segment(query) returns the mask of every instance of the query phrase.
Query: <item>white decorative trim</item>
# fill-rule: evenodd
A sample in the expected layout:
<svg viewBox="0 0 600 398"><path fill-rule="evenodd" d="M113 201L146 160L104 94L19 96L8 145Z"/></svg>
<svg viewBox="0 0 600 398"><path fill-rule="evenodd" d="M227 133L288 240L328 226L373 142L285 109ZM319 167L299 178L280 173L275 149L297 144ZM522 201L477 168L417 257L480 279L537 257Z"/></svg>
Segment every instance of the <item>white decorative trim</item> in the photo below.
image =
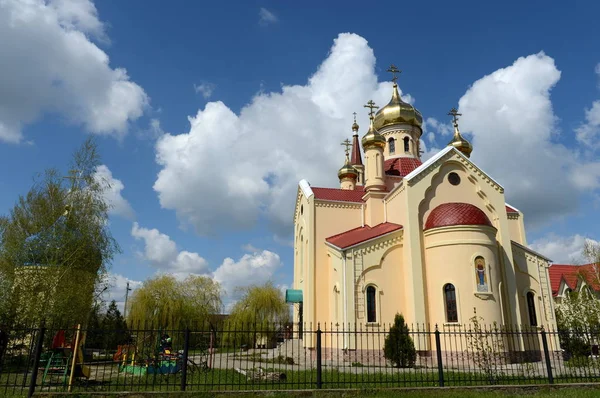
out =
<svg viewBox="0 0 600 398"><path fill-rule="evenodd" d="M463 154L453 147L448 146L439 152L420 166L407 175L404 179L411 185L413 185L421 179L426 174L435 168L440 164L454 155L458 156L460 162L467 166L470 170L475 172L479 176L490 183L497 190L502 193L504 192L504 188L497 182L478 167Z"/></svg>
<svg viewBox="0 0 600 398"><path fill-rule="evenodd" d="M304 179L303 179L299 181L299 186L303 193L307 198L309 198L314 195L314 194L308 181Z"/></svg>

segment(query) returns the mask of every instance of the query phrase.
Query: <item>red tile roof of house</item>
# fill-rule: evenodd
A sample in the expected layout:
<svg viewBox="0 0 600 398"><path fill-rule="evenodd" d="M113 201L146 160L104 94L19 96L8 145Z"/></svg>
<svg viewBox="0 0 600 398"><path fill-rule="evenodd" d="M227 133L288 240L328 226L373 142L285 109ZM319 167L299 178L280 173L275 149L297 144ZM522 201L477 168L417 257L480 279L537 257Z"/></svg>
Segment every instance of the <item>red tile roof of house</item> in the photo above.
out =
<svg viewBox="0 0 600 398"><path fill-rule="evenodd" d="M411 158L392 158L384 161L384 169L386 175L400 176L404 177L417 168L423 164L419 159Z"/></svg>
<svg viewBox="0 0 600 398"><path fill-rule="evenodd" d="M347 190L336 188L325 188L311 187L312 190L316 199L322 200L352 202L359 203L363 203L362 197L365 194L364 190L364 186L358 186L353 190Z"/></svg>
<svg viewBox="0 0 600 398"><path fill-rule="evenodd" d="M431 211L427 219L424 230L440 227L458 225L482 225L493 226L489 219L483 211L472 204L464 203L446 203L440 205Z"/></svg>
<svg viewBox="0 0 600 398"><path fill-rule="evenodd" d="M600 290L600 285L599 281L600 273L600 267L596 270L597 265L593 264L579 265L554 264L549 267L549 274L552 291L553 296L557 296L560 285L563 279L568 287L574 291L576 289L579 277L583 278L589 286L590 286L595 290Z"/></svg>
<svg viewBox="0 0 600 398"><path fill-rule="evenodd" d="M345 249L352 246L383 235L389 233L399 230L403 228L401 225L387 222L376 225L373 227L367 226L355 228L330 237L326 239L327 242L341 249Z"/></svg>

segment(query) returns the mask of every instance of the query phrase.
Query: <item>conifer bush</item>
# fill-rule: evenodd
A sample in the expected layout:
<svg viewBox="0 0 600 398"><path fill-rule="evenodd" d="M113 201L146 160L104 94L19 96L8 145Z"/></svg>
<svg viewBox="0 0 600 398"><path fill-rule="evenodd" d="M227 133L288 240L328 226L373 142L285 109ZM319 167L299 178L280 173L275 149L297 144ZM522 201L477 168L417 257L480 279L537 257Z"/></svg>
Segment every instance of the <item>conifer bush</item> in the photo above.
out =
<svg viewBox="0 0 600 398"><path fill-rule="evenodd" d="M396 367L414 367L416 360L416 350L412 339L409 334L409 329L405 322L403 315L399 314L396 314L394 324L390 329L388 336L385 338L384 349L384 357L388 360Z"/></svg>

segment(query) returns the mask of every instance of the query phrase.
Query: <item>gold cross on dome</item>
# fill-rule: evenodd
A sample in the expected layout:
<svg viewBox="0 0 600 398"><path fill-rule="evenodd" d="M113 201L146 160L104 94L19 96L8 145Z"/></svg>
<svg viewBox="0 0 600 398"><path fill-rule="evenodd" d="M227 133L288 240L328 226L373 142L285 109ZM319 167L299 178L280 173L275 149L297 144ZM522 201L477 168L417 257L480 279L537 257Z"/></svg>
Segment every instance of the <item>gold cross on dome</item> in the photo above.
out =
<svg viewBox="0 0 600 398"><path fill-rule="evenodd" d="M348 138L345 138L347 139L340 144L343 146L345 146L345 153L347 157L349 154L350 148L352 145L352 144Z"/></svg>
<svg viewBox="0 0 600 398"><path fill-rule="evenodd" d="M462 116L462 114L458 113L457 109L453 107L448 114L449 115L453 117L453 122L454 126L457 126L458 118L457 116Z"/></svg>
<svg viewBox="0 0 600 398"><path fill-rule="evenodd" d="M401 73L402 71L397 68L393 63L388 69L387 71L391 73L392 73L393 77L392 76L392 81L396 84L398 78L396 75L396 73Z"/></svg>
<svg viewBox="0 0 600 398"><path fill-rule="evenodd" d="M356 123L356 117L357 113L355 112L353 112L354 119L354 123Z"/></svg>
<svg viewBox="0 0 600 398"><path fill-rule="evenodd" d="M373 100L369 100L366 105L364 105L365 108L369 108L370 110L369 114L372 119L375 112L374 109L378 109L379 107L380 106L376 106Z"/></svg>

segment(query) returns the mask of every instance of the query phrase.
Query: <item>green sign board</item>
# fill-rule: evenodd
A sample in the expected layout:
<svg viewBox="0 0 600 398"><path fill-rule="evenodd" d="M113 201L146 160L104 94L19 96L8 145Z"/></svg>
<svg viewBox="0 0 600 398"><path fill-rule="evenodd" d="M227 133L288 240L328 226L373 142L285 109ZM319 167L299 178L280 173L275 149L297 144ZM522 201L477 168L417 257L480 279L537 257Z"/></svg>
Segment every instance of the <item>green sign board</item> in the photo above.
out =
<svg viewBox="0 0 600 398"><path fill-rule="evenodd" d="M285 298L287 303L302 303L303 301L303 297L302 290L292 289L287 289L286 291Z"/></svg>

